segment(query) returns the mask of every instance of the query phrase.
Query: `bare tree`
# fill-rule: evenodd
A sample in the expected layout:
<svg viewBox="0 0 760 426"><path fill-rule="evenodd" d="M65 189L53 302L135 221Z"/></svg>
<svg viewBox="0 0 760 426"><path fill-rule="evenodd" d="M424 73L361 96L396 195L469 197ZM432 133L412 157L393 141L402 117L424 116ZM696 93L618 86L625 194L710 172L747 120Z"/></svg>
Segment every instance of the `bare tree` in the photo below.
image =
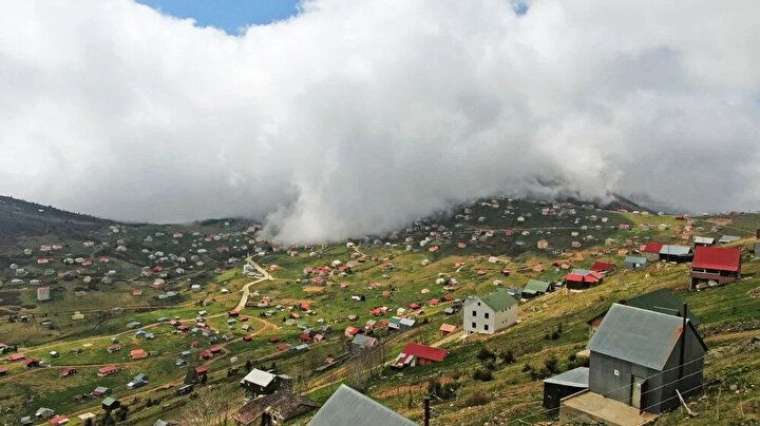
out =
<svg viewBox="0 0 760 426"><path fill-rule="evenodd" d="M197 393L197 397L188 404L188 408L182 411L182 425L213 426L227 425L232 423L231 418L234 412L241 404L235 399L231 399L229 393L222 390L210 387Z"/></svg>

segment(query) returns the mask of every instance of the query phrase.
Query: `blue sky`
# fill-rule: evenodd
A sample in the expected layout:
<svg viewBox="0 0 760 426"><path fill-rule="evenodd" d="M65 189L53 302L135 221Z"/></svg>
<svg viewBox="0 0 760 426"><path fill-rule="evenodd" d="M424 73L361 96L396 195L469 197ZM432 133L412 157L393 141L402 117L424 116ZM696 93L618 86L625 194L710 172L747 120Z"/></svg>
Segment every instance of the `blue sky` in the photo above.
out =
<svg viewBox="0 0 760 426"><path fill-rule="evenodd" d="M241 28L254 24L265 24L284 19L297 14L298 0L137 0L138 2L152 7L166 14L182 18L194 18L200 26L212 26L222 29L231 34L239 34Z"/></svg>

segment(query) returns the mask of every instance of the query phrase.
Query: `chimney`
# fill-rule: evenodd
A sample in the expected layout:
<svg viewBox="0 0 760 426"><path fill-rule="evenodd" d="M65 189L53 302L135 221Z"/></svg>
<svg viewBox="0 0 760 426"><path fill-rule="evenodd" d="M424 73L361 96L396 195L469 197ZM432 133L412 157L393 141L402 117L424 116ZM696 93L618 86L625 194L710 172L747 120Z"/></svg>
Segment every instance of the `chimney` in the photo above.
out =
<svg viewBox="0 0 760 426"><path fill-rule="evenodd" d="M424 418L423 425L426 426L430 426L430 398L431 397L427 396L424 399Z"/></svg>

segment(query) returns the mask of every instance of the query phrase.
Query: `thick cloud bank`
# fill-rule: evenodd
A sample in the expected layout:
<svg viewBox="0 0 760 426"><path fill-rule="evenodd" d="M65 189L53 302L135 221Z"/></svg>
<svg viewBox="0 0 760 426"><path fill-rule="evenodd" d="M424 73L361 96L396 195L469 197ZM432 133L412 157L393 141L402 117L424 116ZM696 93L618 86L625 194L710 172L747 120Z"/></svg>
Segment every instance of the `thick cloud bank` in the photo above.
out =
<svg viewBox="0 0 760 426"><path fill-rule="evenodd" d="M10 0L0 6L0 192L115 219L169 221L236 215L267 217L269 228L286 242L331 239L387 230L451 204L482 195L536 191L540 182L557 182L560 188L593 197L612 191L644 193L671 204L699 211L760 208L760 5L756 0L667 2L663 1L534 0L522 16L508 0L316 0L303 2L301 15L284 22L249 28L240 38L167 16L129 0Z"/></svg>

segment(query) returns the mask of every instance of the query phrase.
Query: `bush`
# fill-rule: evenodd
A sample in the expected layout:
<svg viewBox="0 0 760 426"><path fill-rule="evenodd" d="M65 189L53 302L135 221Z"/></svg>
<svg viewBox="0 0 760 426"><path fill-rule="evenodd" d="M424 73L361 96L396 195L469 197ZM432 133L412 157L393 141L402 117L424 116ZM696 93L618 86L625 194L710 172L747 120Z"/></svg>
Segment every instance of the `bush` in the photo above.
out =
<svg viewBox="0 0 760 426"><path fill-rule="evenodd" d="M464 403L468 406L479 406L487 404L491 400L484 393L480 392L474 392Z"/></svg>
<svg viewBox="0 0 760 426"><path fill-rule="evenodd" d="M533 367L530 364L526 363L523 368L522 371L525 372L529 372L533 371Z"/></svg>
<svg viewBox="0 0 760 426"><path fill-rule="evenodd" d="M490 370L478 368L474 371L473 376L474 380L485 381L490 381L494 378Z"/></svg>
<svg viewBox="0 0 760 426"><path fill-rule="evenodd" d="M510 349L509 351L501 353L501 358L504 364L511 364L515 362L516 360L512 351Z"/></svg>
<svg viewBox="0 0 760 426"><path fill-rule="evenodd" d="M476 357L481 361L491 360L495 360L496 357L494 353L490 351L487 347L483 347L479 352Z"/></svg>
<svg viewBox="0 0 760 426"><path fill-rule="evenodd" d="M546 359L545 359L544 363L546 370L553 374L557 374L559 371L559 367L557 358L553 355Z"/></svg>

